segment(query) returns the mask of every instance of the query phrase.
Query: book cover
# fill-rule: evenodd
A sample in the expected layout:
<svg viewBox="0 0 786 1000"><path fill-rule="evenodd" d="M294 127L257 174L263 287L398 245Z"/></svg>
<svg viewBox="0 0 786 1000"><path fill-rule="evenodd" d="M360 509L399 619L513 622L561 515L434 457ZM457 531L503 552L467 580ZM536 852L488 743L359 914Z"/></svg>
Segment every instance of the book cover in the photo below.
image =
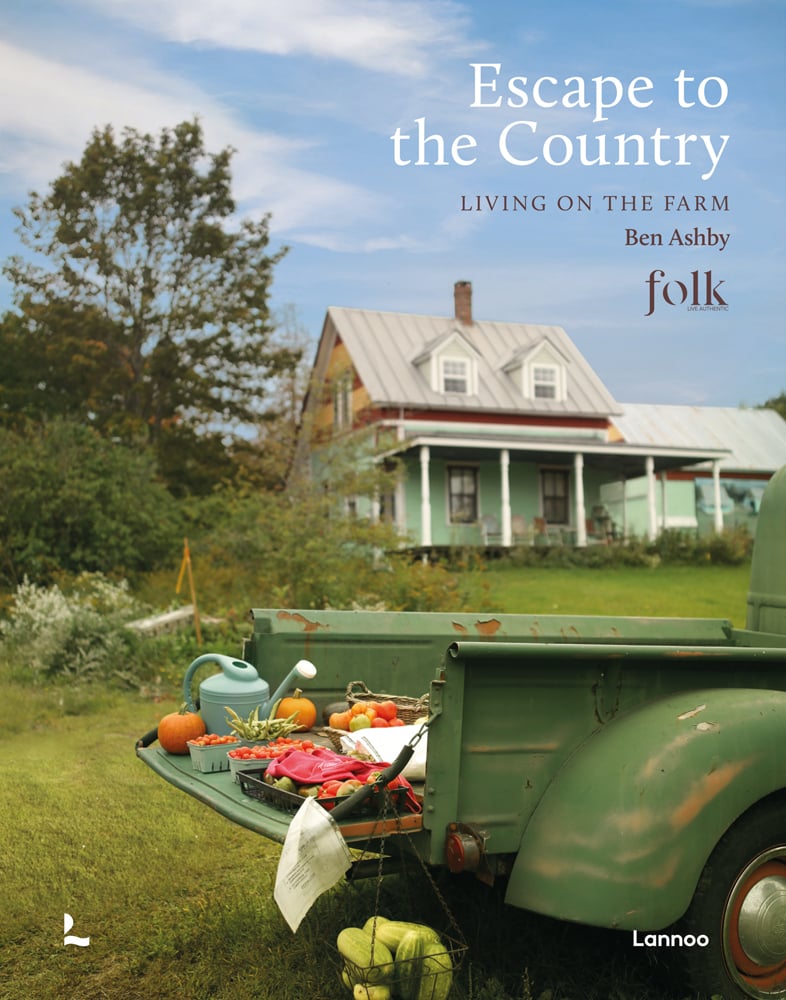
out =
<svg viewBox="0 0 786 1000"><path fill-rule="evenodd" d="M781 0L671 0L649 5L629 0L531 0L290 0L286 3L203 0L8 0L0 14L0 260L20 251L14 211L80 156L94 128L154 133L197 118L211 152L230 147L238 217L269 218L272 244L289 249L274 271L270 306L280 316L293 315L316 353L329 308L563 330L570 343L546 333L549 356L512 351L498 362L507 380L527 379L537 413L570 401L571 429L587 435L584 446L552 451L536 484L510 497L508 430L496 439L487 469L468 475L466 465L446 467L443 498L399 494L390 502L423 551L459 540L507 545L539 519L553 521L571 544L587 545L589 534L630 516L644 533L682 524L684 509L644 491L624 513L613 490L604 494L589 453L609 448L591 440L593 414L605 414L601 432L631 433L642 452L619 475L648 478L677 467L678 454L709 467L729 452L705 424L687 444L677 433L687 409L758 407L783 395L786 376L786 262L784 192L786 153L786 8ZM123 956L123 941L106 943L112 928L92 925L78 906L100 873L88 864L70 899L58 883L55 909L34 921L36 947L82 957L86 986L105 996L99 974L92 980L91 949ZM720 525L732 508L753 517L761 486L784 459L784 436L779 431L758 467L740 465L740 495L721 493L718 476L690 489L690 524ZM430 392L450 396L445 419L459 424L465 397L489 395L490 412L501 398L474 363L471 345L434 373ZM72 862L93 835L70 830L51 838L43 799L41 823L19 835L47 845L50 862L42 877L57 882L58 856ZM436 438L413 430L411 483L444 464ZM559 380L587 364L584 402L577 402ZM131 837L141 873L146 851L141 798ZM385 365L380 355L368 358L368 397L381 407L397 404L392 395L372 396L369 384ZM655 426L624 424L626 405L646 407ZM6 858L25 857L7 814ZM14 287L0 275L0 310L12 308ZM433 355L411 351L406 363L425 366ZM210 994L229 997L230 970ZM461 315L461 289L471 289L470 314ZM156 919L150 918L151 954L155 954ZM479 507L483 485L494 509ZM7 928L17 953L27 945ZM129 742L129 768L140 768ZM593 522L593 505L606 512Z"/></svg>

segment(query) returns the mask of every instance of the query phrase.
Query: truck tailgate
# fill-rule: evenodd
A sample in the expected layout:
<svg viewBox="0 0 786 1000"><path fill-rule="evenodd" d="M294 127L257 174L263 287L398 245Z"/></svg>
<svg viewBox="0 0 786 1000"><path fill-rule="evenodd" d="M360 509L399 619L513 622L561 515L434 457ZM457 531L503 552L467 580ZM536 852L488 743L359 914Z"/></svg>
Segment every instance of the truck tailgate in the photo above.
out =
<svg viewBox="0 0 786 1000"><path fill-rule="evenodd" d="M216 811L231 821L262 835L271 840L283 844L293 815L244 794L229 771L203 772L194 770L189 755L173 755L156 746L136 748L137 756L163 779ZM374 816L350 816L340 822L342 834L348 843L363 843L372 838L403 832L415 832L422 828L422 814L408 813L384 821Z"/></svg>

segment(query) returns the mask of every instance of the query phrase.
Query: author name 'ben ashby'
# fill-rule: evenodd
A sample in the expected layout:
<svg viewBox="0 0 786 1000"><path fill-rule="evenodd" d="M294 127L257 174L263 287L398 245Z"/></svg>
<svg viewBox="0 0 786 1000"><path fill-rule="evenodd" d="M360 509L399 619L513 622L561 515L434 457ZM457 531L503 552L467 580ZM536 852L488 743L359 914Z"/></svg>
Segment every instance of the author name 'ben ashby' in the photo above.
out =
<svg viewBox="0 0 786 1000"><path fill-rule="evenodd" d="M640 246L661 247L665 245L672 246L701 247L715 248L722 252L726 247L731 234L717 232L709 227L702 229L695 227L689 230L674 229L670 234L656 233L642 233L634 228L626 228L625 246Z"/></svg>

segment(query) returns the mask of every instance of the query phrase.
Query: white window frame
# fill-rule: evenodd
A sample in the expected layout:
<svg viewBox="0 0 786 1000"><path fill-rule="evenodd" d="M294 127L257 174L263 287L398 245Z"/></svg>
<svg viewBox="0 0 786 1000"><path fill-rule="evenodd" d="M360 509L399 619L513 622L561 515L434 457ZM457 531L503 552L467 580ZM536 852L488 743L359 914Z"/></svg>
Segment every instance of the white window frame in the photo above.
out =
<svg viewBox="0 0 786 1000"><path fill-rule="evenodd" d="M539 506L542 517L550 524L562 527L569 527L572 521L573 501L573 485L570 467L561 466L541 466L539 470L538 484ZM549 520L546 505L545 480L547 476L556 475L565 480L566 492L564 497L566 518L564 521L558 520ZM559 500L563 499L559 494L549 494L549 496Z"/></svg>
<svg viewBox="0 0 786 1000"><path fill-rule="evenodd" d="M523 396L528 399L546 402L564 402L567 397L566 387L567 377L565 365L557 361L551 360L536 360L532 359L522 365L520 373L521 389ZM553 395L538 394L538 387L553 387ZM542 377L547 372L551 374L549 380Z"/></svg>
<svg viewBox="0 0 786 1000"><path fill-rule="evenodd" d="M475 464L457 461L446 464L445 473L445 500L446 520L449 525L459 525L476 523L479 515L480 505L480 476L479 467ZM451 501L453 495L472 497L474 509L474 516L460 517L454 519ZM471 493L454 494L451 489L451 480L453 471L459 472L463 475L470 475L472 482L473 488Z"/></svg>
<svg viewBox="0 0 786 1000"><path fill-rule="evenodd" d="M531 368L532 398L539 399L557 400L561 398L560 375L560 367L550 363L534 363ZM552 391L545 393L539 392L540 389L547 389Z"/></svg>
<svg viewBox="0 0 786 1000"><path fill-rule="evenodd" d="M352 381L350 376L345 375L336 381L333 399L333 424L336 431L341 430L352 425Z"/></svg>
<svg viewBox="0 0 786 1000"><path fill-rule="evenodd" d="M445 394L471 395L471 379L472 375L471 362L469 358L456 356L441 356L440 361L440 382L441 392ZM447 383L450 379L463 382L464 388L452 387L448 388ZM449 371L449 368L453 368L457 370Z"/></svg>

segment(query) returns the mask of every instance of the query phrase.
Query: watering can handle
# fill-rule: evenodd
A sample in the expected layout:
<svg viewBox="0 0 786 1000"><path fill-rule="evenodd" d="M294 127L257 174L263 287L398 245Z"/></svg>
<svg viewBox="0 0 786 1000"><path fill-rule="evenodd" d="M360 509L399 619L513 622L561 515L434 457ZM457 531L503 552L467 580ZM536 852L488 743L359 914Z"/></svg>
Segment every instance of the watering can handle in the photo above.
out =
<svg viewBox="0 0 786 1000"><path fill-rule="evenodd" d="M190 712L196 711L191 696L191 683L196 670L203 664L210 661L218 663L224 675L241 680L253 680L258 678L258 674L252 664L242 660L232 658L226 655L217 653L207 653L196 658L187 668L183 683L183 700Z"/></svg>

